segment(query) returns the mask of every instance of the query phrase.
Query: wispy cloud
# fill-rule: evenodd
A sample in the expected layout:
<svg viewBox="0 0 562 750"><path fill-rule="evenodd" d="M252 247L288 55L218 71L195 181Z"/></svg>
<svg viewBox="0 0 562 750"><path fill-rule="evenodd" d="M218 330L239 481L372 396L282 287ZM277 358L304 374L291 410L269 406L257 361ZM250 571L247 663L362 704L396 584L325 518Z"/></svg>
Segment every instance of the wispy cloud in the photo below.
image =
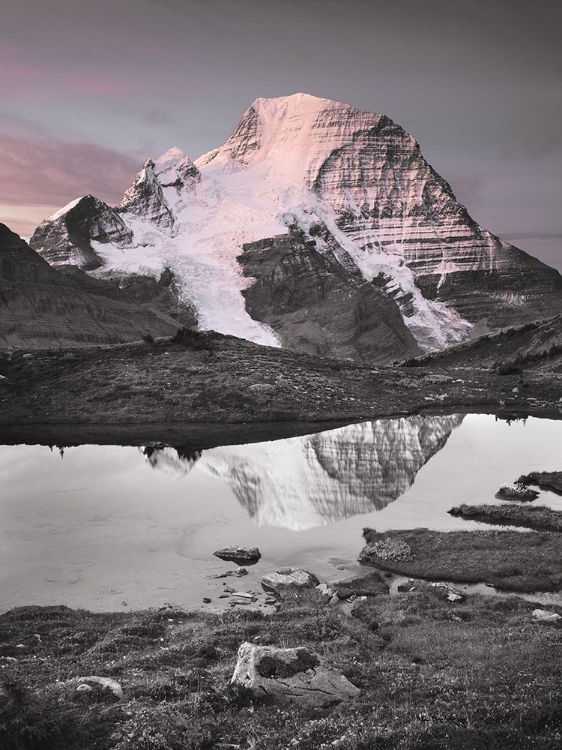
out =
<svg viewBox="0 0 562 750"><path fill-rule="evenodd" d="M91 143L66 142L39 131L22 127L20 136L10 133L0 133L0 221L19 233L27 235L48 215L74 198L90 193L111 204L116 204L144 162L145 155L119 152Z"/></svg>
<svg viewBox="0 0 562 750"><path fill-rule="evenodd" d="M108 149L92 143L69 143L47 135L36 138L22 137L0 132L0 204L16 206L60 205L84 194L91 193L110 203L117 202L142 165L143 157Z"/></svg>

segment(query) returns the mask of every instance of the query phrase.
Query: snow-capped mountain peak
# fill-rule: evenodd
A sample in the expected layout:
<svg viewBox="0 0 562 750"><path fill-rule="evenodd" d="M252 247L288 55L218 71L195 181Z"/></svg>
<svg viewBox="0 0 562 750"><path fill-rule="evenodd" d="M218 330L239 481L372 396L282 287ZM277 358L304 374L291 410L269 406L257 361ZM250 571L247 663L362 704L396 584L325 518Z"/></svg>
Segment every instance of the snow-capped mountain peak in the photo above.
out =
<svg viewBox="0 0 562 750"><path fill-rule="evenodd" d="M350 105L301 93L290 96L255 100L224 145L193 161L176 147L146 163L113 215L126 226L115 242L108 232L90 243L102 265L96 274L152 273L157 279L166 267L173 273L181 299L197 311L200 326L270 345L288 345L323 354L377 358L377 346L400 357L418 350L438 349L467 337L476 321L494 327L522 320L562 309L562 280L559 274L479 227L455 197L450 187L425 160L416 141L386 116L360 110ZM44 228L30 243L49 259L48 233ZM344 324L338 310L345 304L356 305ZM251 246L252 263L239 261Z"/></svg>

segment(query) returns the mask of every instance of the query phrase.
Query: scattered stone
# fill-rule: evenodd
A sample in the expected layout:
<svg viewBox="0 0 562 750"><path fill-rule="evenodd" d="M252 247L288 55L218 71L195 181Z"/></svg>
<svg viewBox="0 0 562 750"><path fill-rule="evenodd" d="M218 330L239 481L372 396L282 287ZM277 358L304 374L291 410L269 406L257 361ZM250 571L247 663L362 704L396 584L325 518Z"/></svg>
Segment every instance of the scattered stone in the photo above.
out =
<svg viewBox="0 0 562 750"><path fill-rule="evenodd" d="M288 595L294 595L299 591L304 589L313 588L319 585L319 581L315 575L301 569L288 567L267 575L262 578L261 584L266 593L273 593L276 597L281 598Z"/></svg>
<svg viewBox="0 0 562 750"><path fill-rule="evenodd" d="M231 577L242 577L248 574L247 568L242 567L235 570L230 571L220 574L216 574L208 576L208 578L218 579L222 578Z"/></svg>
<svg viewBox="0 0 562 750"><path fill-rule="evenodd" d="M240 564L252 565L257 563L261 557L261 553L257 547L243 547L236 545L232 545L215 551L213 554L221 559Z"/></svg>
<svg viewBox="0 0 562 750"><path fill-rule="evenodd" d="M509 484L502 484L495 496L501 499L527 501L533 501L539 496L539 492L530 489L520 482Z"/></svg>
<svg viewBox="0 0 562 750"><path fill-rule="evenodd" d="M357 697L361 691L351 683L339 671L323 666L318 656L304 647L286 649L269 646L261 646L246 642L239 647L238 660L230 685L248 690L257 697L269 695L279 702L294 702L311 707L323 708Z"/></svg>
<svg viewBox="0 0 562 750"><path fill-rule="evenodd" d="M80 692L88 692L87 689L89 687L91 691L102 694L106 693L110 693L120 700L123 699L124 695L122 687L120 683L110 678L97 676L90 676L86 677L82 677L77 679L78 685L76 690ZM86 686L85 688L80 686Z"/></svg>
<svg viewBox="0 0 562 750"><path fill-rule="evenodd" d="M204 597L202 602L207 604L212 602L212 599L208 597Z"/></svg>
<svg viewBox="0 0 562 750"><path fill-rule="evenodd" d="M532 617L535 621L540 622L556 623L562 620L562 616L556 613L550 612L546 610L539 609L535 609L532 613Z"/></svg>

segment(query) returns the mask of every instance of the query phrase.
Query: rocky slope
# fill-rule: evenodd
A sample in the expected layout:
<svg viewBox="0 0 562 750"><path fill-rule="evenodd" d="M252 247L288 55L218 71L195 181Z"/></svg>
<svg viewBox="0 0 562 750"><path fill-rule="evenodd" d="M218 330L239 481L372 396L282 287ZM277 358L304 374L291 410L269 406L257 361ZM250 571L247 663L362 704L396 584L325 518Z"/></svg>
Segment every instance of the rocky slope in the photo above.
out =
<svg viewBox="0 0 562 750"><path fill-rule="evenodd" d="M149 333L154 336L170 335L179 325L166 311L157 309L167 307L158 296L166 294L151 277L146 283L159 289L154 295L159 305L141 304L113 283L94 279L76 267L66 266L63 273L52 267L4 224L0 224L0 347L40 347L115 343L140 339L143 334ZM176 304L169 291L168 306Z"/></svg>
<svg viewBox="0 0 562 750"><path fill-rule="evenodd" d="M480 367L489 369L493 368L508 372L519 367L526 371L535 370L543 372L562 373L562 314L546 319L508 328L501 331L485 335L435 354L417 358L411 364L436 365L446 367Z"/></svg>
<svg viewBox="0 0 562 750"><path fill-rule="evenodd" d="M178 297L194 309L201 327L235 335L260 343L371 361L393 358L415 345L428 352L467 338L474 326L494 328L562 311L562 277L554 270L482 229L456 200L450 186L426 162L416 141L388 118L333 101L301 94L275 99L258 99L250 106L227 143L194 162L177 149L147 162L115 211L89 197L63 208L39 227L30 243L54 264L77 263L97 275L151 274L157 280L166 267L176 276ZM298 291L294 296L279 292L272 305L269 293L280 282L286 290L293 282ZM331 280L325 296L320 266L329 267ZM341 298L341 314L333 315L336 286ZM302 244L278 240L280 235L302 236ZM78 221L75 214L89 207L89 218ZM374 318L381 320L375 334ZM377 287L370 294L366 285Z"/></svg>
<svg viewBox="0 0 562 750"><path fill-rule="evenodd" d="M420 468L444 446L453 429L461 424L463 416L454 415L441 417L413 417L365 422L311 435L261 443L218 448L202 452L197 465L229 485L241 504L258 524L277 526L299 530L334 522L356 515L381 510L404 493L413 483ZM193 456L179 457L170 447L150 451L149 461L154 468L186 475L194 465Z"/></svg>

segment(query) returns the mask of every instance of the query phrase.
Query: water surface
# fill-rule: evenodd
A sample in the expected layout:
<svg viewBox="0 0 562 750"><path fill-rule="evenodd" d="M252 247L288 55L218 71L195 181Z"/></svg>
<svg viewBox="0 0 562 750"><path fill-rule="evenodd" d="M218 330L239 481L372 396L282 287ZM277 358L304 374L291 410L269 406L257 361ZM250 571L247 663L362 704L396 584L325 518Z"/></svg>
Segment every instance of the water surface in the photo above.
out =
<svg viewBox="0 0 562 750"><path fill-rule="evenodd" d="M359 568L355 561L362 544L361 531L366 525L379 530L422 527L444 530L477 528L479 524L451 517L447 512L454 504L498 502L493 497L501 483L514 481L522 472L562 470L562 421L530 419L509 424L486 415L457 415L378 420L307 436L205 450L86 445L59 450L37 445L0 446L0 609L27 604L63 604L97 610L134 609L171 603L186 606L199 605L203 596L210 596L215 606L223 581L207 577L233 568L211 555L216 548L232 543L259 546L264 557L244 579L224 579L237 589L257 591L262 574L288 564L313 569L323 580L342 577ZM543 491L537 503L562 510L562 497Z"/></svg>

